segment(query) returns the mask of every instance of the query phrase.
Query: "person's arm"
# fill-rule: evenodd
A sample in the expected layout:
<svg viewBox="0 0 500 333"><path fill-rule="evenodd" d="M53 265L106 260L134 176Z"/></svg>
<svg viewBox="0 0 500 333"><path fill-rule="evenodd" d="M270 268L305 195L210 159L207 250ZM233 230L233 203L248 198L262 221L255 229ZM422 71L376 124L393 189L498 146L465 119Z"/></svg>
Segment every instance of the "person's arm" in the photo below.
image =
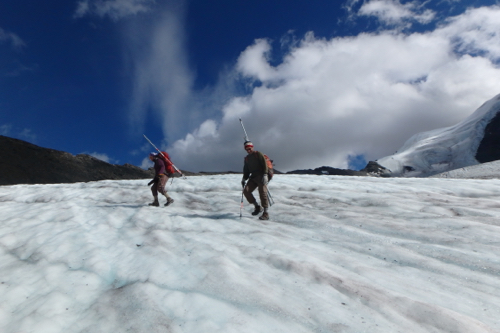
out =
<svg viewBox="0 0 500 333"><path fill-rule="evenodd" d="M167 174L166 170L165 163L161 158L158 158L155 163L155 167L157 176L162 174L166 175ZM156 164L157 162L157 165ZM157 170L156 168L157 167Z"/></svg>
<svg viewBox="0 0 500 333"><path fill-rule="evenodd" d="M266 160L263 153L259 152L259 159L263 168L263 172L266 176L267 175L269 170L268 167Z"/></svg>
<svg viewBox="0 0 500 333"><path fill-rule="evenodd" d="M246 159L245 159L243 171L243 179L246 180L249 178L250 174L250 172Z"/></svg>

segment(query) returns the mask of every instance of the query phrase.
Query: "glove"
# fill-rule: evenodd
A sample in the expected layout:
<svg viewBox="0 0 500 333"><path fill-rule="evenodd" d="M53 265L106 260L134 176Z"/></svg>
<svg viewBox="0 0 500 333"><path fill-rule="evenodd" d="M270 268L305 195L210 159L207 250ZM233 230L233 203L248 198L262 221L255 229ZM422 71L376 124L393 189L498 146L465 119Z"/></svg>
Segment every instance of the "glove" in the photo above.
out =
<svg viewBox="0 0 500 333"><path fill-rule="evenodd" d="M268 175L266 174L264 174L262 178L262 181L263 185L267 185L268 183Z"/></svg>
<svg viewBox="0 0 500 333"><path fill-rule="evenodd" d="M156 178L153 178L148 184L148 186L152 185L156 180Z"/></svg>
<svg viewBox="0 0 500 333"><path fill-rule="evenodd" d="M244 188L246 184L246 180L244 179L242 179L241 183L243 188Z"/></svg>

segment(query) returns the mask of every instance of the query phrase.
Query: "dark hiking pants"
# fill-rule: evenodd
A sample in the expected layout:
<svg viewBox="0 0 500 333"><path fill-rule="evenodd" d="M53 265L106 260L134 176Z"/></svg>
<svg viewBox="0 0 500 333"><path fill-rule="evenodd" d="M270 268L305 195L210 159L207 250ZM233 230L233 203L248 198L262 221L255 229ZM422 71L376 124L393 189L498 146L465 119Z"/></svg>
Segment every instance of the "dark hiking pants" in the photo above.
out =
<svg viewBox="0 0 500 333"><path fill-rule="evenodd" d="M260 196L261 204L263 208L269 208L269 202L267 194L267 185L262 184L262 175L258 176L250 178L247 183L243 191L243 193L249 203L252 204L256 203L256 199L252 193L257 187Z"/></svg>

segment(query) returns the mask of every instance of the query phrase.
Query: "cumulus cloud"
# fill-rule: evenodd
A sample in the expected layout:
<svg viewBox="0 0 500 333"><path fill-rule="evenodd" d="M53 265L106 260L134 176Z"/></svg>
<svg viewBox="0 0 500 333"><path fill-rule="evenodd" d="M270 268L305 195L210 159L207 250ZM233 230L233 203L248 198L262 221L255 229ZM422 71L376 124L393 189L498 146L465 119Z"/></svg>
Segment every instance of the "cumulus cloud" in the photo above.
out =
<svg viewBox="0 0 500 333"><path fill-rule="evenodd" d="M108 16L114 20L117 20L128 16L150 11L156 0L83 0L78 2L74 17L79 18L88 15L96 15L100 17Z"/></svg>
<svg viewBox="0 0 500 333"><path fill-rule="evenodd" d="M500 23L498 20L498 14L500 10L500 6L493 6L491 7L483 7L475 9L469 9L462 15L455 17L449 18L446 25L442 26L437 32L446 38L452 40L456 52L475 55L487 58L494 62L498 62L500 58Z"/></svg>
<svg viewBox="0 0 500 333"><path fill-rule="evenodd" d="M256 40L255 44L242 53L238 61L237 68L238 71L245 76L256 77L260 80L266 81L267 80L272 80L275 73L274 69L268 62L269 58L269 54L271 50L271 46L267 40L263 39L258 39L260 40Z"/></svg>
<svg viewBox="0 0 500 333"><path fill-rule="evenodd" d="M193 171L241 170L244 153L243 148L243 134L238 118L243 118L248 134L258 149L274 158L277 169L283 171L327 165L346 169L351 157L363 155L368 161L392 154L411 136L418 132L453 125L465 118L484 102L500 92L500 70L497 65L498 51L497 31L500 20L500 8L495 6L470 10L443 23L432 31L424 33L400 33L392 31L360 34L354 37L318 38L309 33L285 55L281 64L272 67L267 56L273 45L267 39L260 39L241 53L234 70L245 82L250 81L253 88L248 95L232 97L222 108L220 116L208 119L198 128L175 142L169 147L179 167ZM387 13L387 17L402 18L413 8L402 6L399 13ZM394 1L383 1L379 5L396 5ZM368 12L365 6L363 16Z"/></svg>

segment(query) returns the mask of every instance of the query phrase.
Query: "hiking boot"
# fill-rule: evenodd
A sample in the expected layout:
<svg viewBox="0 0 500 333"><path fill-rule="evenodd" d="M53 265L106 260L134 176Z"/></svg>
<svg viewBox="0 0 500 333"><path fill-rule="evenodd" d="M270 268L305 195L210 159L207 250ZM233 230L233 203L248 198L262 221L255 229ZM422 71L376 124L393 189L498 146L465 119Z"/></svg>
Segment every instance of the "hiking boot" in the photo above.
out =
<svg viewBox="0 0 500 333"><path fill-rule="evenodd" d="M254 216L258 215L261 211L261 206L255 206L255 209L252 213L253 217Z"/></svg>
<svg viewBox="0 0 500 333"><path fill-rule="evenodd" d="M264 212L259 218L261 220L269 220L269 216L268 212Z"/></svg>
<svg viewBox="0 0 500 333"><path fill-rule="evenodd" d="M159 207L159 202L156 200L154 201L153 202L148 205L151 206Z"/></svg>
<svg viewBox="0 0 500 333"><path fill-rule="evenodd" d="M165 202L164 206L168 206L173 203L174 203L174 199L170 198L168 198L166 204Z"/></svg>

